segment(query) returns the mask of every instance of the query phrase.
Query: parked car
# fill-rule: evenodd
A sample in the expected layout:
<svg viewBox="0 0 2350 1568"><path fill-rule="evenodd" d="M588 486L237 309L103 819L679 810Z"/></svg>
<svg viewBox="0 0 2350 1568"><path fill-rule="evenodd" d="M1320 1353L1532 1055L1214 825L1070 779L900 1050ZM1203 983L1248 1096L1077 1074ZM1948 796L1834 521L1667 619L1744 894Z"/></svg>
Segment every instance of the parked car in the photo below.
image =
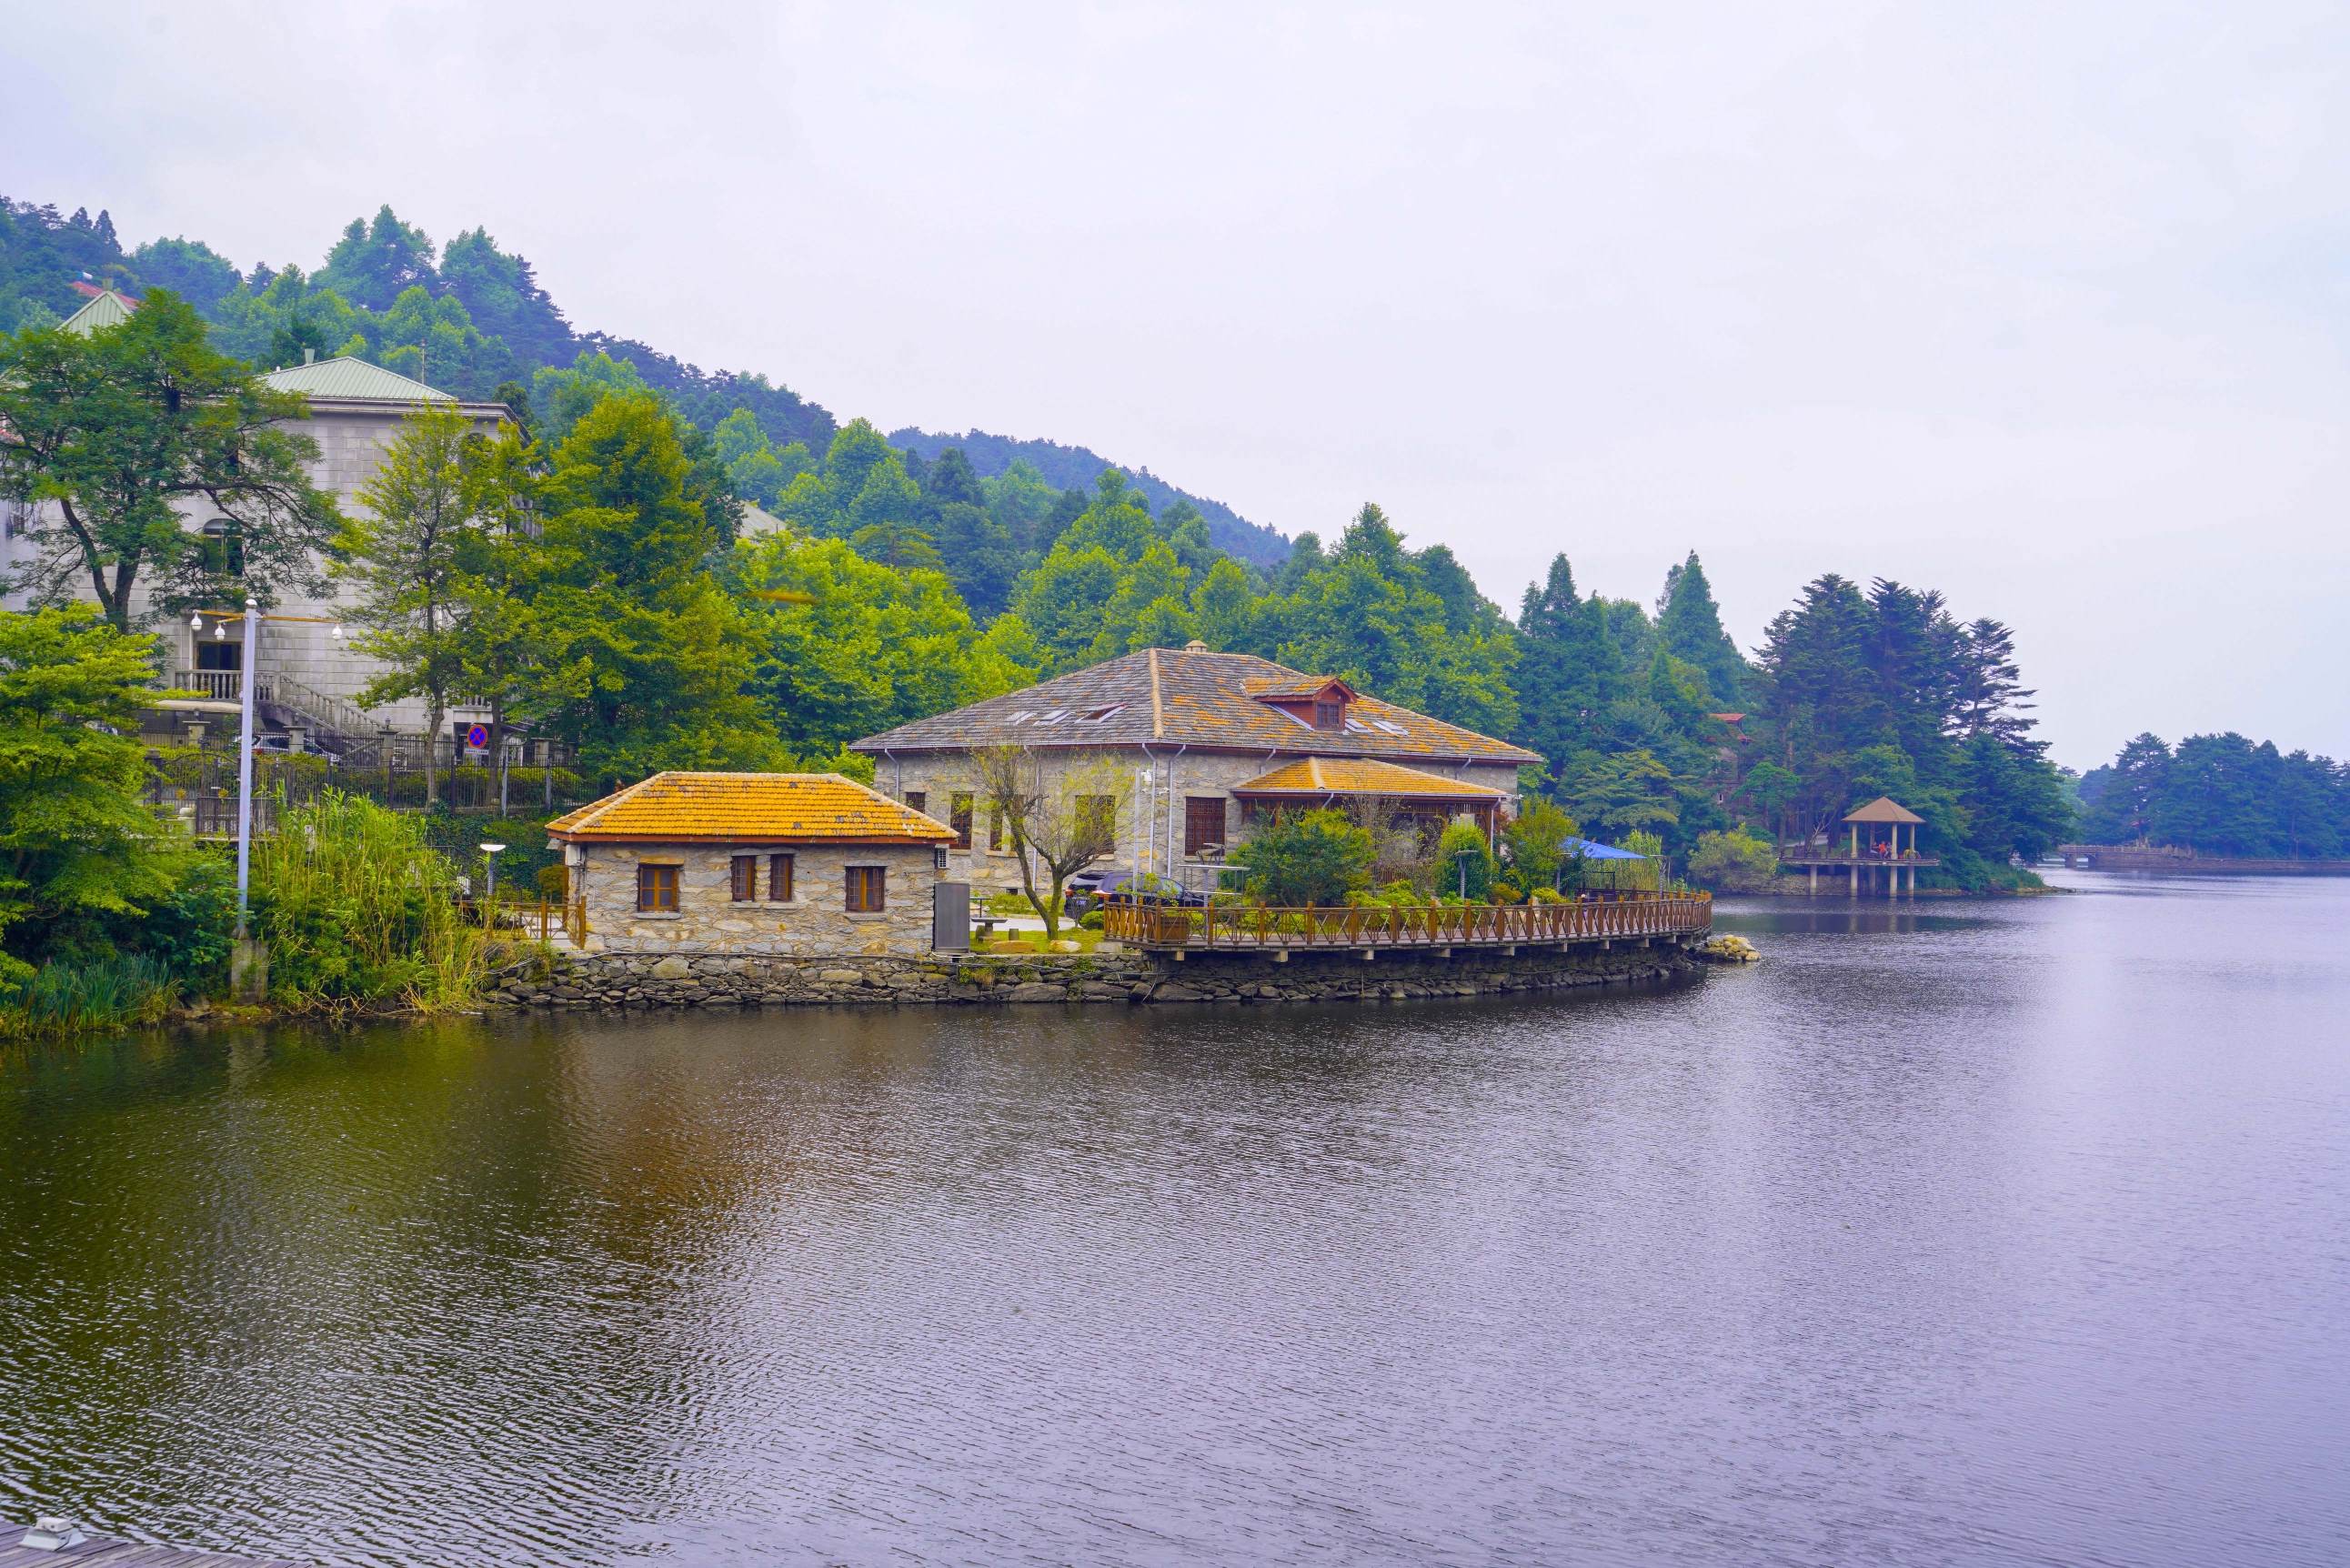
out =
<svg viewBox="0 0 2350 1568"><path fill-rule="evenodd" d="M1074 877L1065 894L1065 907L1078 919L1094 909L1108 903L1139 903L1160 907L1201 908L1207 903L1205 896L1170 878L1151 874L1111 870Z"/></svg>

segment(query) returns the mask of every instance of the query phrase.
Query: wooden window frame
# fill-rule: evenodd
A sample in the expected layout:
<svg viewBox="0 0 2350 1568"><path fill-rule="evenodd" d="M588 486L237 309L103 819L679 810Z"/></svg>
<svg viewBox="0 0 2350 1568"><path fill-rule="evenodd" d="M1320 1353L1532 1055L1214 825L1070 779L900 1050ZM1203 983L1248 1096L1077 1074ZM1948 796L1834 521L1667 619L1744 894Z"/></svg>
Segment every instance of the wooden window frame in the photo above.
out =
<svg viewBox="0 0 2350 1568"><path fill-rule="evenodd" d="M988 852L993 853L1004 853L1004 815L1000 806L991 805L988 810Z"/></svg>
<svg viewBox="0 0 2350 1568"><path fill-rule="evenodd" d="M637 909L639 913L678 913L681 900L681 865L639 863L638 869L638 889ZM667 903L660 901L665 892Z"/></svg>
<svg viewBox="0 0 2350 1568"><path fill-rule="evenodd" d="M733 855L730 861L730 889L731 900L737 903L756 901L758 882L758 857L755 854Z"/></svg>
<svg viewBox="0 0 2350 1568"><path fill-rule="evenodd" d="M886 912L887 898L887 866L851 866L844 867L844 901L846 912L852 914L875 914Z"/></svg>
<svg viewBox="0 0 2350 1568"><path fill-rule="evenodd" d="M1185 801L1184 836L1184 853L1187 857L1195 857L1207 847L1223 847L1228 844L1230 833L1229 797L1186 796ZM1211 839L1201 831L1204 819L1212 813L1214 819L1214 835Z"/></svg>
<svg viewBox="0 0 2350 1568"><path fill-rule="evenodd" d="M789 852L778 852L768 856L768 902L773 903L788 903L795 901L795 855Z"/></svg>
<svg viewBox="0 0 2350 1568"><path fill-rule="evenodd" d="M910 809L927 815L927 791L914 790L903 792L901 803Z"/></svg>
<svg viewBox="0 0 2350 1568"><path fill-rule="evenodd" d="M951 794L949 825L955 833L953 847L967 852L972 847L973 794L967 793Z"/></svg>

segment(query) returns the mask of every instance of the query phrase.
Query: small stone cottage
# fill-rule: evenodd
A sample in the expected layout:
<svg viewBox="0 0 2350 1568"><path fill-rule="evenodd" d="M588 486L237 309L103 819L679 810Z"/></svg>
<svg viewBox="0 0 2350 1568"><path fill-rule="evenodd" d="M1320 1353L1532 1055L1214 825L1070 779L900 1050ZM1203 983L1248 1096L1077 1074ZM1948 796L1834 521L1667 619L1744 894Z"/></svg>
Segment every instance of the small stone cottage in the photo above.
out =
<svg viewBox="0 0 2350 1568"><path fill-rule="evenodd" d="M838 774L723 774L663 772L549 824L550 846L564 850L567 899L575 909L575 941L586 952L808 956L915 956L931 950L933 890L942 877L953 830L921 813Z"/></svg>

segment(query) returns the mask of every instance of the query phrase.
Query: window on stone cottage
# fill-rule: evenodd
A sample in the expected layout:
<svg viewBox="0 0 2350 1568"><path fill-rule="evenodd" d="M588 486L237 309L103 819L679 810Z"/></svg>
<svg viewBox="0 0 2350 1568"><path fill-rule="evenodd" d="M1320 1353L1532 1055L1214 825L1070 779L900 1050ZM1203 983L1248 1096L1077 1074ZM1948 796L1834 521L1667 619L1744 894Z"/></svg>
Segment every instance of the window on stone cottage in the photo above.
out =
<svg viewBox="0 0 2350 1568"><path fill-rule="evenodd" d="M988 850L992 853L1001 853L1004 846L1004 823L1003 815L1000 807L991 806L988 815Z"/></svg>
<svg viewBox="0 0 2350 1568"><path fill-rule="evenodd" d="M1344 704L1340 702L1316 701L1315 704L1314 728L1324 730L1339 730L1344 728Z"/></svg>
<svg viewBox="0 0 2350 1568"><path fill-rule="evenodd" d="M886 867L849 867L845 868L847 896L846 908L851 913L884 911L886 897Z"/></svg>
<svg viewBox="0 0 2350 1568"><path fill-rule="evenodd" d="M1227 838L1228 803L1225 797L1187 797L1185 803L1185 855L1194 857L1211 847L1222 848Z"/></svg>
<svg viewBox="0 0 2350 1568"><path fill-rule="evenodd" d="M681 867L674 865L639 865L638 871L638 910L647 912L675 912L679 907L679 885Z"/></svg>
<svg viewBox="0 0 2350 1568"><path fill-rule="evenodd" d="M903 794L903 804L912 811L927 814L927 794L923 791L908 791Z"/></svg>
<svg viewBox="0 0 2350 1568"><path fill-rule="evenodd" d="M757 894L757 857L753 854L731 857L730 874L731 898L737 902L755 900Z"/></svg>
<svg viewBox="0 0 2350 1568"><path fill-rule="evenodd" d="M967 793L957 793L951 795L950 825L955 834L953 847L967 851L972 847L973 805L973 795Z"/></svg>
<svg viewBox="0 0 2350 1568"><path fill-rule="evenodd" d="M788 853L780 853L770 856L769 877L769 901L774 902L791 902L795 896L795 856Z"/></svg>

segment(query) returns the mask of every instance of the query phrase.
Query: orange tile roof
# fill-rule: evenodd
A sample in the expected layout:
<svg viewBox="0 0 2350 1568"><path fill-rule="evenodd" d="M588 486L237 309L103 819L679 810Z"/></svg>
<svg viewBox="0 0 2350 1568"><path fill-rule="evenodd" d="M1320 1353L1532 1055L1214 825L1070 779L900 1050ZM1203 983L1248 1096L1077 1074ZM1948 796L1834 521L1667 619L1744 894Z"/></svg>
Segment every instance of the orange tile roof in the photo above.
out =
<svg viewBox="0 0 2350 1568"><path fill-rule="evenodd" d="M1500 800L1503 791L1443 777L1374 759L1357 758L1327 758L1316 756L1295 763L1233 787L1236 794L1364 794L1410 797L1451 796L1486 801Z"/></svg>
<svg viewBox="0 0 2350 1568"><path fill-rule="evenodd" d="M748 774L664 772L549 823L548 836L562 842L633 842L734 841L858 844L935 844L953 842L953 829L844 776L831 774Z"/></svg>

